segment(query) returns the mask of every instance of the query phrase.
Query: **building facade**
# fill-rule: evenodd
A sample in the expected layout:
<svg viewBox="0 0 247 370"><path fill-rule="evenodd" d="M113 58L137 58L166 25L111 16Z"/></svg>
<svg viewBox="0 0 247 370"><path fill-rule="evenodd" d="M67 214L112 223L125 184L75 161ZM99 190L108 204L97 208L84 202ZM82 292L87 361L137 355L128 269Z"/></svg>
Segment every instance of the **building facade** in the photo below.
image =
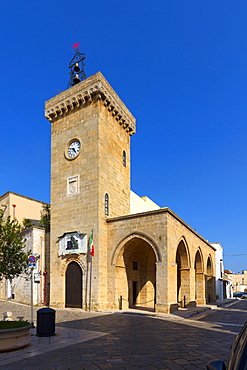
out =
<svg viewBox="0 0 247 370"><path fill-rule="evenodd" d="M169 312L183 305L195 305L215 301L215 248L168 208L161 208L145 196L140 198L130 190L130 140L135 131L136 122L133 116L100 72L46 101L45 116L51 123L51 211L50 272L49 276L50 294L50 305L54 307L78 307L97 310L113 308L118 308L121 301L121 307L143 306L152 308L158 312ZM89 253L89 235L93 236L95 251L93 258Z"/></svg>
<svg viewBox="0 0 247 370"><path fill-rule="evenodd" d="M46 251L49 247L49 238L46 237L46 233L44 228L39 227L35 226L32 226L22 231L22 235L25 240L25 250L28 254L37 255L37 262L33 270L33 305L40 305L45 304L45 291L47 288L45 285L45 276L44 272L47 270ZM26 304L30 304L31 300L31 271L30 268L27 272L12 280L8 285L7 298L11 298L18 302Z"/></svg>
<svg viewBox="0 0 247 370"><path fill-rule="evenodd" d="M247 292L247 270L242 270L240 274L240 272L236 274L235 274L228 270L228 274L231 278L232 282L233 293L238 292Z"/></svg>
<svg viewBox="0 0 247 370"><path fill-rule="evenodd" d="M222 300L228 298L232 298L232 280L224 271L223 252L223 248L221 244L219 243L212 243L212 245L216 250L215 254L216 276L216 298L220 300Z"/></svg>
<svg viewBox="0 0 247 370"><path fill-rule="evenodd" d="M49 294L49 286L46 282L46 276L49 271L49 246L50 240L49 235L43 227L38 226L45 203L10 191L0 196L0 207L4 212L4 218L9 216L13 219L16 219L22 226L24 219L32 220L33 225L28 227L23 227L22 235L25 240L25 252L39 256L36 266L33 271L34 282L33 287L33 301L35 305L46 303L46 298ZM31 302L31 279L30 270L11 281L5 279L0 282L0 298L5 299L12 299L17 302L28 304Z"/></svg>
<svg viewBox="0 0 247 370"><path fill-rule="evenodd" d="M0 207L4 212L5 217L11 216L12 219L16 219L21 225L23 222L23 218L35 220L40 220L42 208L45 203L13 192L9 191L0 196Z"/></svg>

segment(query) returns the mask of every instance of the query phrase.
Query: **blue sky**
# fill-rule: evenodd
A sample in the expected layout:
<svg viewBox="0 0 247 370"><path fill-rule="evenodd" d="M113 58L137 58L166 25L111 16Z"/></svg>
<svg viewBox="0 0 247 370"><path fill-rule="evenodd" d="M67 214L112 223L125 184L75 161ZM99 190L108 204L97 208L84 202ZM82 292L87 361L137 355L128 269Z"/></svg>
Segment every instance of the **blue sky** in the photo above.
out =
<svg viewBox="0 0 247 370"><path fill-rule="evenodd" d="M225 268L238 272L247 268L247 147L247 3L242 0L235 1L165 0L121 0L67 1L63 0L21 1L1 1L0 21L1 71L1 97L0 102L1 116L1 171L0 194L11 191L49 203L50 169L50 124L44 117L44 101L66 89L69 80L68 65L74 54L72 47L75 42L81 42L80 50L86 54L86 64L85 71L88 77L100 70L137 119L137 132L132 139L132 190L141 196L147 195L161 206L169 207L209 242L220 242L224 249Z"/></svg>

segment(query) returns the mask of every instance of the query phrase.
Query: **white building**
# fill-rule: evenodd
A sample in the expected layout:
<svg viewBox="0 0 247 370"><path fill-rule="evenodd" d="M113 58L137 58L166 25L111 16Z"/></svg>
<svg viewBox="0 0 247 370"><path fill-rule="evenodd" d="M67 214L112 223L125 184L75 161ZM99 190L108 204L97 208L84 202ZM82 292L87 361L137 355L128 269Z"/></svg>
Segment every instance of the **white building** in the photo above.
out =
<svg viewBox="0 0 247 370"><path fill-rule="evenodd" d="M216 248L215 256L215 260L216 280L216 298L220 300L233 297L232 296L232 285L231 281L224 272L223 253L223 248L220 243L212 243L212 246Z"/></svg>

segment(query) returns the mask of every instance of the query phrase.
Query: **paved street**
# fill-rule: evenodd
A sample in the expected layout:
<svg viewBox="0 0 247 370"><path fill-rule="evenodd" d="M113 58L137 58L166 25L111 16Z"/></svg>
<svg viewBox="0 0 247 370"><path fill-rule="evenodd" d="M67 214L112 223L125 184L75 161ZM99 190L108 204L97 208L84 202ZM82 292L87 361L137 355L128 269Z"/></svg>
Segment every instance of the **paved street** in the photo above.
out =
<svg viewBox="0 0 247 370"><path fill-rule="evenodd" d="M220 307L214 310L200 319L201 318L197 319L204 322L209 322L222 323L226 326L230 325L235 327L239 326L241 327L247 320L247 300L242 299L244 300L234 300L235 302L226 305L222 308Z"/></svg>
<svg viewBox="0 0 247 370"><path fill-rule="evenodd" d="M230 304L204 312L203 317L197 316L187 319L195 311L188 312L189 310L180 311L178 315L153 314L144 311L130 310L126 312L108 312L90 313L75 309L56 309L56 336L42 338L35 336L35 328L33 331L32 344L24 349L0 355L0 368L7 369L79 369L169 369L173 370L180 369L205 369L205 364L209 359L216 358L227 360L231 344L246 318L247 302L234 300ZM30 320L30 307L8 302L0 301L1 314L5 311L12 311L13 316L23 316Z"/></svg>

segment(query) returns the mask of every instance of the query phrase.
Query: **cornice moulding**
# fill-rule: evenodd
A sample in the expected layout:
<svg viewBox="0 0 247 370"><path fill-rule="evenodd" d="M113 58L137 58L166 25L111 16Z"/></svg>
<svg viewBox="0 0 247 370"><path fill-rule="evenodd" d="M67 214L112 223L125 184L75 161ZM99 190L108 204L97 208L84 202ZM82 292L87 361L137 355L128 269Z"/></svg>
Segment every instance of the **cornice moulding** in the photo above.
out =
<svg viewBox="0 0 247 370"><path fill-rule="evenodd" d="M92 76L52 98L45 103L45 116L51 123L61 116L69 114L75 110L96 101L101 100L106 108L115 118L122 127L132 136L136 131L136 121L134 117L107 81L102 74L99 72Z"/></svg>

